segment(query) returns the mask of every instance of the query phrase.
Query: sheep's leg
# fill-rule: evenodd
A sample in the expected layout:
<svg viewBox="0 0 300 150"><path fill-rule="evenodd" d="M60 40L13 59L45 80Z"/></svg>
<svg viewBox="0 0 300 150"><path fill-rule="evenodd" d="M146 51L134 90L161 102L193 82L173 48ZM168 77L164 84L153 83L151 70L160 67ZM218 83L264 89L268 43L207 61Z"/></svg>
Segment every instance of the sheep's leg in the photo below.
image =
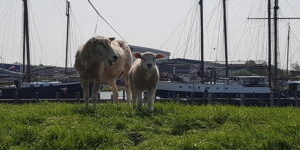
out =
<svg viewBox="0 0 300 150"><path fill-rule="evenodd" d="M114 102L118 105L116 106L119 106L119 100L118 96L119 98L118 91L116 84L116 81L113 81L111 84L111 86L113 94L113 98Z"/></svg>
<svg viewBox="0 0 300 150"><path fill-rule="evenodd" d="M98 82L94 82L93 85L92 94L93 108L94 112L96 109L96 105L98 97L99 87L100 89L100 84Z"/></svg>
<svg viewBox="0 0 300 150"><path fill-rule="evenodd" d="M151 112L152 111L154 110L154 106L153 108L155 98L156 90L151 90L150 92L149 90L148 97L148 108Z"/></svg>
<svg viewBox="0 0 300 150"><path fill-rule="evenodd" d="M137 108L139 111L142 107L143 103L142 95L142 91L140 90L136 90L136 95L137 93L136 97L137 95Z"/></svg>
<svg viewBox="0 0 300 150"><path fill-rule="evenodd" d="M83 90L83 95L85 103L86 111L88 109L89 99L89 82L86 80L81 80L81 86Z"/></svg>

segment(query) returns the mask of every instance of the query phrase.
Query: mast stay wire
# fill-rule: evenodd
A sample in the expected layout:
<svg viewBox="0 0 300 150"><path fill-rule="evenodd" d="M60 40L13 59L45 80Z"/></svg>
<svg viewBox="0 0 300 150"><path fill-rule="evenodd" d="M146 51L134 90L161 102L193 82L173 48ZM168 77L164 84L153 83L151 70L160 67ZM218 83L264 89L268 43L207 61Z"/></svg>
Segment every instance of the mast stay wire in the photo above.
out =
<svg viewBox="0 0 300 150"><path fill-rule="evenodd" d="M180 51L180 49L182 49L186 43L181 43L182 40L183 42L183 36L187 36L184 34L188 32L188 29L185 29L188 27L186 27L189 20L190 19L192 18L189 18L189 14L193 12L192 10L194 10L197 6L194 5L188 14L186 15L183 23L182 30L177 30L182 32L179 33L179 38L177 42L175 43L177 43L175 49L175 54L172 56L175 57Z"/></svg>
<svg viewBox="0 0 300 150"><path fill-rule="evenodd" d="M251 56L252 58L252 53L258 54L258 51L261 51L261 55L255 55L256 57L255 59L263 59L258 57L262 57L264 56L265 42L265 33L263 32L265 25L265 23L259 23L259 25L258 26L251 24L249 24L249 21L245 21L242 29L241 32L240 37L235 47L231 48L234 49L233 58L236 58L236 56L239 50L242 49L243 49L241 44L244 42L249 43L249 48L253 50L249 52L247 60L248 58L249 60ZM262 7L258 7L258 11L256 11L256 15L258 15L262 13L263 12L264 14L264 10ZM253 1L251 1L251 3L250 7L254 9L258 3L256 3ZM258 6L264 6L264 3L263 5L261 0ZM263 42L262 47L260 47L260 41ZM252 12L251 10L248 15L249 17L252 13ZM252 32L249 30L254 30L252 29L257 30ZM257 34L253 35L253 32ZM256 52L254 52L254 49L256 49ZM261 40L256 40L259 39Z"/></svg>
<svg viewBox="0 0 300 150"><path fill-rule="evenodd" d="M60 17L61 22L64 24L66 24L64 20L64 16L61 14L64 14L64 12L61 7L58 6L61 6L57 4L56 0L52 0L54 3L55 7L58 11L60 13L58 13Z"/></svg>
<svg viewBox="0 0 300 150"><path fill-rule="evenodd" d="M160 47L160 49L165 48L163 47L167 44L165 43L168 43L171 39L176 33L176 30L177 32L180 27L181 27L182 23L186 23L186 21L189 15L194 8L195 6L194 4L188 11L186 15L183 17L182 21L180 21L180 22L177 26L176 28L175 26L175 28L167 39L167 40L162 43ZM98 23L98 20L97 21Z"/></svg>
<svg viewBox="0 0 300 150"><path fill-rule="evenodd" d="M214 29L218 29L217 30L213 30L212 39L212 40L208 42L208 43L210 47L210 49L214 50L216 51L215 60L217 60L218 54L219 45L220 40L221 22L220 20L222 19L221 12L221 1L218 1L213 11L213 13L209 20L209 24L207 24L207 28L208 28L211 21L213 17L212 17L215 12L216 12L216 17L215 21L216 20L214 24ZM207 30L205 35L208 36L208 30ZM216 48L214 45L213 47L214 43L216 43ZM211 56L212 51L210 54L210 58ZM217 37L216 35L217 33ZM215 42L216 41L218 42Z"/></svg>
<svg viewBox="0 0 300 150"><path fill-rule="evenodd" d="M291 41L299 42L299 41L296 36L293 30L292 31L292 27L290 31L291 35ZM297 56L297 53L299 56L299 51L292 51L291 55L290 56ZM291 57L290 60L291 63L293 59L294 61L293 57ZM299 46L295 46L297 47L298 50L299 48Z"/></svg>
<svg viewBox="0 0 300 150"><path fill-rule="evenodd" d="M289 57L291 55L287 56L287 48L289 43L288 43L289 42L287 38L285 42L285 46L284 47L285 47L284 55L283 55L284 57L283 57L283 62L286 62L287 61L287 57ZM281 64L281 68L285 68L286 67L286 64ZM286 55L287 57L285 57ZM290 45L290 46L292 46ZM290 51L292 51L290 50ZM289 26L289 25L288 25ZM291 48L291 47L290 47ZM287 68L286 69L287 69Z"/></svg>
<svg viewBox="0 0 300 150"><path fill-rule="evenodd" d="M47 58L44 53L45 52L42 45L41 37L45 37L44 36L40 36L39 32L38 31L38 27L35 20L35 14L33 10L34 9L28 9L30 10L29 14L31 15L31 19L29 21L31 20L34 28L34 30L30 30L31 32L31 36L32 34L31 39L33 40L35 34L36 36L36 38L38 42L37 43L37 47L39 47L41 54L43 58ZM47 65L46 61L44 60L46 59L43 59L39 58L39 62L42 64L46 64ZM35 51L33 51L34 59L35 60L35 64L37 64L36 62ZM32 50L35 50L36 46L35 48L32 42L30 43L32 46ZM32 5L30 1L29 1L28 5L32 8Z"/></svg>
<svg viewBox="0 0 300 150"><path fill-rule="evenodd" d="M188 38L186 42L186 46L184 52L183 58L187 57L186 56L186 55L189 45L191 37L193 27L194 27L195 20L198 7L197 5L197 8L194 14L194 16L192 16L192 20L190 26L188 36Z"/></svg>
<svg viewBox="0 0 300 150"><path fill-rule="evenodd" d="M208 29L210 24L211 24L212 20L213 17L215 13L218 15L220 10L221 9L217 9L221 6L221 1L217 1L214 8L213 9L211 13L209 13L210 15L209 19L207 20L210 20L206 23L206 27L204 28ZM216 48L213 45L214 37L215 39L216 30L213 30L213 40L210 41L212 42L211 44L208 40L207 44L210 50L213 50ZM205 36L208 37L209 33L209 30L206 30L205 32ZM215 23L214 26L215 24L215 29L218 24L216 23ZM211 58L212 51L210 53L210 60ZM207 16L206 18L208 18Z"/></svg>
<svg viewBox="0 0 300 150"><path fill-rule="evenodd" d="M264 55L259 55L259 52L263 52L264 50L264 49L266 42L264 42L265 38L266 38L266 34L263 33L265 33L264 31L264 27L266 27L266 23L267 22L264 21L260 22L260 25L258 29L257 28L258 33L257 31L257 37L254 39L258 39L260 40L255 40L256 46L256 50L254 54L256 60L261 60L263 56ZM257 13L264 14L265 17L267 15L267 13L263 7L259 7L259 10ZM260 1L260 2L259 6L267 6L266 1ZM260 43L261 41L261 45ZM254 58L253 56L252 58Z"/></svg>
<svg viewBox="0 0 300 150"><path fill-rule="evenodd" d="M75 26L78 26L78 24L76 24L76 21L72 19L71 18L70 25L70 31L73 31L71 32L70 33L70 38L71 36L70 40L71 38L69 45L70 43L69 48L70 46L69 53L69 62L70 66L73 66L72 56L73 56L76 54L72 55L73 50L72 52L71 50L74 49L78 49L80 44L79 40L81 39L78 40L78 34L81 34L76 32L80 32L79 30L77 31L75 30ZM77 46L77 47L74 46L78 45ZM77 51L74 51L74 53L75 52ZM72 16L72 13L71 14Z"/></svg>
<svg viewBox="0 0 300 150"><path fill-rule="evenodd" d="M95 7L91 1L89 0L87 0L92 7L98 15L111 29L123 40L128 44L128 43L122 35L108 22L99 12Z"/></svg>
<svg viewBox="0 0 300 150"><path fill-rule="evenodd" d="M295 40L298 44L300 41L297 37L295 33L292 29L292 27L290 27L290 42L293 40ZM297 51L291 51L292 47L292 45L290 45L290 54L292 54L288 56L293 56L297 57L298 56L294 53L297 53ZM285 62L287 58L285 57L287 54L287 48L283 49L286 50L285 53L285 54L286 55L282 56L284 60L283 62ZM280 9L279 14L284 17L285 17L285 16L281 10ZM290 24L290 22L286 20L282 20L287 24ZM286 67L286 64L282 63L284 64L281 64L281 66L285 66L282 68ZM290 62L292 62L293 58L290 58ZM284 44L286 44L285 47L287 47L287 42Z"/></svg>
<svg viewBox="0 0 300 150"><path fill-rule="evenodd" d="M293 15L297 16L297 14L295 10L291 4L290 4L289 0L285 0L287 4L290 8L290 10L295 14Z"/></svg>
<svg viewBox="0 0 300 150"><path fill-rule="evenodd" d="M70 12L71 17L71 21L75 22L74 23L73 28L73 32L75 32L75 26L76 28L78 33L77 33L79 36L79 40L76 36L77 43L79 44L79 41L82 41L81 37L84 37L81 35L83 35L79 27L79 24L76 17L74 12L71 6L70 8L70 10L71 14Z"/></svg>
<svg viewBox="0 0 300 150"><path fill-rule="evenodd" d="M9 43L9 39L10 34L8 34L9 36L4 36L3 40L4 38L3 45L4 43L3 48L2 50L4 50L4 56L7 56L8 47ZM6 15L10 16L8 17L8 21L6 22L11 23L11 20L12 16L11 18L12 14L11 11L8 10L12 10L13 5L13 1L12 0L10 4L9 2L9 7L7 7ZM3 31L6 32L4 31L8 32L6 31L11 32L8 30L10 30L8 25L6 25L5 21L3 21L4 29Z"/></svg>
<svg viewBox="0 0 300 150"><path fill-rule="evenodd" d="M99 19L97 18L96 26L95 27L93 35L95 36L98 28L98 25Z"/></svg>
<svg viewBox="0 0 300 150"><path fill-rule="evenodd" d="M178 34L180 34L179 37L178 41L175 48L175 53L173 57L174 57L178 54L180 50L183 45L181 46L180 46L182 39L183 41L183 36L185 32L181 32L183 31L181 30L178 31L182 31ZM187 29L186 28L186 25L188 21L189 18L187 16L186 18L183 25L183 30Z"/></svg>
<svg viewBox="0 0 300 150"><path fill-rule="evenodd" d="M251 38L248 40L247 40L249 44L249 49L251 49L248 53L246 60L249 60L251 56L254 49L255 42L257 39L252 37L253 38ZM251 10L252 10L257 6L253 2L252 0L251 4L251 8L252 7L250 10L249 14L248 15L252 14L252 11ZM257 28L254 28L255 32L254 30L254 36L255 38L255 34L258 34L257 30L255 29ZM250 24L251 28L253 25L254 24ZM255 15L259 14L260 13L256 13ZM260 25L260 22L259 23Z"/></svg>

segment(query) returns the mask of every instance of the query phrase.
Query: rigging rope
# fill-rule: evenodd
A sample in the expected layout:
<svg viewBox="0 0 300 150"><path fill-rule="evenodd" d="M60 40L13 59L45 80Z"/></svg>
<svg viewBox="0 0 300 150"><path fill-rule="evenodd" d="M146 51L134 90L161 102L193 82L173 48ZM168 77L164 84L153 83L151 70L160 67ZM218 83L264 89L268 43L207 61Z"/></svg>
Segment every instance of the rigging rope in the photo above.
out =
<svg viewBox="0 0 300 150"><path fill-rule="evenodd" d="M89 3L93 8L98 15L111 29L121 38L127 43L128 43L122 35L108 22L99 12L95 7L91 1L89 0L87 0Z"/></svg>
<svg viewBox="0 0 300 150"><path fill-rule="evenodd" d="M99 22L98 18L96 24L94 31L94 34L93 35L95 36L97 31L98 25L98 20Z"/></svg>
<svg viewBox="0 0 300 150"><path fill-rule="evenodd" d="M75 28L76 25L77 32L79 33L77 33L79 36L79 40L82 41L81 37L83 37L83 35L81 31L82 30L78 30L80 29L79 26L78 22L74 14L72 7L70 7L71 20L71 22L73 18L73 20L75 25L74 27L74 24L73 26L73 30L75 33ZM78 42L79 44L79 42L76 36L77 43Z"/></svg>
<svg viewBox="0 0 300 150"><path fill-rule="evenodd" d="M181 26L182 22L186 23L186 21L189 15L194 8L195 6L194 4L188 11L187 13L182 20L181 22L180 20L180 22L176 28L175 28L171 34L167 39L167 40L162 43L164 44L161 44L160 49L163 49L164 47L167 43L168 42L170 41L172 37L176 34L176 30L177 32Z"/></svg>
<svg viewBox="0 0 300 150"><path fill-rule="evenodd" d="M44 56L44 51L41 40L42 39L40 38L45 36L40 36L39 31L38 33L38 28L36 22L34 18L35 14L33 10L34 9L29 9L30 11L31 19L33 26L35 30L30 30L31 32L31 37L32 41L34 37L34 32L36 36L38 42L37 43L40 50L39 51L44 59L39 58L39 63L44 64L48 65L47 64L45 58L48 58ZM35 64L37 64L36 61L37 58L35 56L35 52L33 51L34 58L35 62ZM33 42L29 43L33 46L31 47L33 50L37 47L34 47ZM33 8L30 2L27 4L32 8ZM47 57L47 54L46 55Z"/></svg>
<svg viewBox="0 0 300 150"><path fill-rule="evenodd" d="M196 10L194 16L191 17L193 18L191 23L190 26L190 30L188 34L188 38L186 42L186 45L183 57L184 59L186 56L186 55L189 45L192 34L191 36L192 32L192 30L194 26L195 21L197 12L198 12L196 8ZM198 9L198 6L197 7Z"/></svg>

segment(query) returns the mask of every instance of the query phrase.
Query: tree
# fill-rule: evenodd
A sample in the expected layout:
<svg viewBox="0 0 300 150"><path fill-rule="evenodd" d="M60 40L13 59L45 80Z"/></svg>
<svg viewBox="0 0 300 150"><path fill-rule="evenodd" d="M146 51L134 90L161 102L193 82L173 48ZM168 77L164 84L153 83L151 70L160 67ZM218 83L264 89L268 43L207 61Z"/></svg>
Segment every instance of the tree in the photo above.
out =
<svg viewBox="0 0 300 150"><path fill-rule="evenodd" d="M251 72L245 69L241 69L243 70L234 71L232 74L232 76L249 76L256 75Z"/></svg>
<svg viewBox="0 0 300 150"><path fill-rule="evenodd" d="M256 65L255 61L251 60L249 60L244 63L247 65L252 66L256 66Z"/></svg>
<svg viewBox="0 0 300 150"><path fill-rule="evenodd" d="M291 65L291 69L293 70L300 71L300 65L298 63L294 63L292 64Z"/></svg>

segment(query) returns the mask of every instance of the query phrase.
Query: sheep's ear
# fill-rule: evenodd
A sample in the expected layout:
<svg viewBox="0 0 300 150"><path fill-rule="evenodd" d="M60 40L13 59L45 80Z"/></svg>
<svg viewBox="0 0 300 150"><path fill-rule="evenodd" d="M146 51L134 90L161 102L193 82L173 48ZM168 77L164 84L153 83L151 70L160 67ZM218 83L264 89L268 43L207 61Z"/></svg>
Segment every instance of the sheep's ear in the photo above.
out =
<svg viewBox="0 0 300 150"><path fill-rule="evenodd" d="M137 53L139 52L132 54L137 58L141 58L141 53Z"/></svg>
<svg viewBox="0 0 300 150"><path fill-rule="evenodd" d="M161 59L165 57L165 56L166 55L162 54L158 53L160 54L156 54L156 59Z"/></svg>
<svg viewBox="0 0 300 150"><path fill-rule="evenodd" d="M115 39L115 37L110 37L109 39L110 41L114 41Z"/></svg>

